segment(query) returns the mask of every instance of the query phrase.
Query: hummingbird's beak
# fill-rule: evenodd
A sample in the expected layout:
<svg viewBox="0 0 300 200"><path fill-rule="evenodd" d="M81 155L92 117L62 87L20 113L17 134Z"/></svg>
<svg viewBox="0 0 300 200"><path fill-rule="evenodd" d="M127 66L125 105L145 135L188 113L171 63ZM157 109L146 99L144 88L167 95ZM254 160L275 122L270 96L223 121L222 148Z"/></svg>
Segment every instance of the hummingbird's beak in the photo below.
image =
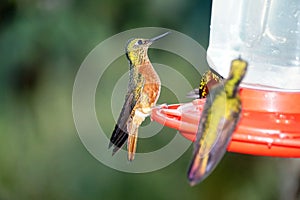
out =
<svg viewBox="0 0 300 200"><path fill-rule="evenodd" d="M158 40L164 37L169 34L170 34L170 31L167 32L155 37L148 40L149 45L153 43L153 42Z"/></svg>

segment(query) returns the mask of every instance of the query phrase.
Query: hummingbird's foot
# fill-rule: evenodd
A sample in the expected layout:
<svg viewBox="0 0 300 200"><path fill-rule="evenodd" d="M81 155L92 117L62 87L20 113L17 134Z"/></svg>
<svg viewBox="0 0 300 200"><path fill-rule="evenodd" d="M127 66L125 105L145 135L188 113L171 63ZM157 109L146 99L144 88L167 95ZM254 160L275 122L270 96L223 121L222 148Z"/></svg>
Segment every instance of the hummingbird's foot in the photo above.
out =
<svg viewBox="0 0 300 200"><path fill-rule="evenodd" d="M199 98L199 88L195 88L195 89L191 91L186 94L186 98L197 99Z"/></svg>
<svg viewBox="0 0 300 200"><path fill-rule="evenodd" d="M152 107L152 109L157 109L168 108L168 105L165 103L158 105Z"/></svg>

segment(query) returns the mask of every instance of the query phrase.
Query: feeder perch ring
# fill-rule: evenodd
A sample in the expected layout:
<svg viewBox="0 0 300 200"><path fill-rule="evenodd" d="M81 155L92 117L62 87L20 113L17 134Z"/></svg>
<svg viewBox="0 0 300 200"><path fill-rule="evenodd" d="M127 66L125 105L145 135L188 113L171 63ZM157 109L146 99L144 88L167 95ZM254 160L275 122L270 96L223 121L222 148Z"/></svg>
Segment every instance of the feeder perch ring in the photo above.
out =
<svg viewBox="0 0 300 200"><path fill-rule="evenodd" d="M300 103L300 93L294 92L280 92L264 90L260 90L247 88L241 88L240 92L242 103L242 116L233 134L232 139L227 149L228 151L233 152L256 155L264 156L300 158ZM198 99L189 103L181 104L165 105L157 107L152 110L151 118L155 121L166 126L179 130L181 135L194 142L198 124L205 101L205 99Z"/></svg>

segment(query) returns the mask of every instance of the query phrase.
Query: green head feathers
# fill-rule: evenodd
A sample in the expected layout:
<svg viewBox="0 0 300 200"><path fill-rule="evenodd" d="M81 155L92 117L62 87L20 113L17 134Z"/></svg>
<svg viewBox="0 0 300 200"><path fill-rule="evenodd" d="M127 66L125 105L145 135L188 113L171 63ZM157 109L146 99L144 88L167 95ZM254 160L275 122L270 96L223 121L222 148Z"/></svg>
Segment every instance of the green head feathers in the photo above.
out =
<svg viewBox="0 0 300 200"><path fill-rule="evenodd" d="M232 61L229 77L232 77L233 78L241 81L245 75L245 74L247 70L247 66L248 66L247 62L243 60L240 58L238 59L236 59Z"/></svg>
<svg viewBox="0 0 300 200"><path fill-rule="evenodd" d="M155 41L169 34L169 32L167 32L151 39L135 38L129 40L126 45L125 49L128 60L129 60L131 65L135 66L143 64L144 62L148 60L147 51L150 45Z"/></svg>
<svg viewBox="0 0 300 200"><path fill-rule="evenodd" d="M248 63L240 58L239 58L232 61L230 70L229 75L225 83L225 90L228 96L229 97L233 97L235 96L240 83L244 77L246 73L247 69Z"/></svg>

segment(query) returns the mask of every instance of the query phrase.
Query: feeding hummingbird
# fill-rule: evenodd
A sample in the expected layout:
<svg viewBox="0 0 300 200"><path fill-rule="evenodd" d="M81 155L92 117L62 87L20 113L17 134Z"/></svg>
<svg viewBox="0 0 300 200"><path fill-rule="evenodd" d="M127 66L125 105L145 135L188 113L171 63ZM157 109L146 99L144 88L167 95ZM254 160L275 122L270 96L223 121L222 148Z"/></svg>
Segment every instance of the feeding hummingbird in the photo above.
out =
<svg viewBox="0 0 300 200"><path fill-rule="evenodd" d="M200 99L204 98L208 95L210 88L217 84L222 82L223 81L223 77L216 73L214 70L210 69L203 74L201 79L200 81L199 88L197 88L188 93L187 96L189 98L196 98L196 99L200 98Z"/></svg>
<svg viewBox="0 0 300 200"><path fill-rule="evenodd" d="M136 150L138 134L138 128L145 119L151 113L151 109L155 106L160 94L161 84L159 77L152 65L148 57L147 52L150 45L157 40L169 34L169 31L151 39L134 38L129 40L125 48L127 58L130 66L129 79L129 83L123 107L111 137L109 147L114 146L113 155L120 149L127 140L128 161L132 161L134 158Z"/></svg>
<svg viewBox="0 0 300 200"><path fill-rule="evenodd" d="M195 142L194 143L194 147L193 158L188 173L188 178L191 185L194 185L206 178L215 168L225 153L233 132L235 130L236 126L239 121L242 107L238 88L247 70L247 62L240 58L232 61L228 78L224 82L217 85L212 88L206 98L206 102L203 110L200 119Z"/></svg>

